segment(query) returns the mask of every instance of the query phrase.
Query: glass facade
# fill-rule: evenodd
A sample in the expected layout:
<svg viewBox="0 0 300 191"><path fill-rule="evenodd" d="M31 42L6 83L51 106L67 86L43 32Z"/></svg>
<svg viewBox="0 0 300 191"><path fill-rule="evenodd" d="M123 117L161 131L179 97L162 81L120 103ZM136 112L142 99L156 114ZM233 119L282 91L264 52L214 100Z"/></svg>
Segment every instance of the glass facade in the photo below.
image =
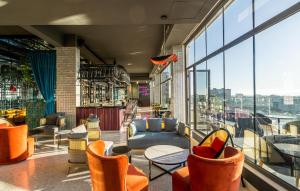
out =
<svg viewBox="0 0 300 191"><path fill-rule="evenodd" d="M255 163L260 168L267 170L276 176L294 186L299 188L300 154L300 82L298 78L300 58L300 12L294 11L284 17L279 17L298 1L273 1L271 6L267 6L271 1L265 0L237 0L228 2L222 9L205 27L203 31L191 41L195 42L194 54L190 52L191 48L187 47L187 52L195 57L195 62L187 64L189 95L195 95L195 103L188 100L188 116L196 116L195 120L189 120L195 130L204 135L215 129L225 127L232 135L235 145L243 150L247 160ZM260 25L265 22L269 23L258 31L256 27ZM194 82L190 76L195 76ZM277 14L277 19L273 19Z"/></svg>
<svg viewBox="0 0 300 191"><path fill-rule="evenodd" d="M172 64L169 64L161 73L161 106L164 108L169 108L169 107L171 103L171 84L172 68Z"/></svg>

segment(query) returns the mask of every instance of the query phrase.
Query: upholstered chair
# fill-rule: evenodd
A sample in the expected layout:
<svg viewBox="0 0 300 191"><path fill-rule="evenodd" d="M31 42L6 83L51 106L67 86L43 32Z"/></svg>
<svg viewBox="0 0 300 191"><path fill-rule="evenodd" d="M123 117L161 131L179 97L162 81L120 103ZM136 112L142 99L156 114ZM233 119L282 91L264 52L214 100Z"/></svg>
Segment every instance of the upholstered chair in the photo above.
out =
<svg viewBox="0 0 300 191"><path fill-rule="evenodd" d="M226 147L224 151L224 158L220 159L214 159L204 158L193 154L188 157L188 166L178 170L172 174L172 183L173 191L235 191L239 190L244 160L244 154L240 151L232 147Z"/></svg>
<svg viewBox="0 0 300 191"><path fill-rule="evenodd" d="M13 126L10 124L3 123L1 124L0 125L0 164L10 164L18 162L26 159L32 155L34 150L34 140L33 138L29 138L27 137L28 129L28 125Z"/></svg>
<svg viewBox="0 0 300 191"><path fill-rule="evenodd" d="M112 156L104 156L105 148L105 143L100 140L92 143L88 146L87 153L88 163L90 171L93 191L148 191L148 179L143 172L132 165L128 163L128 159L126 155Z"/></svg>

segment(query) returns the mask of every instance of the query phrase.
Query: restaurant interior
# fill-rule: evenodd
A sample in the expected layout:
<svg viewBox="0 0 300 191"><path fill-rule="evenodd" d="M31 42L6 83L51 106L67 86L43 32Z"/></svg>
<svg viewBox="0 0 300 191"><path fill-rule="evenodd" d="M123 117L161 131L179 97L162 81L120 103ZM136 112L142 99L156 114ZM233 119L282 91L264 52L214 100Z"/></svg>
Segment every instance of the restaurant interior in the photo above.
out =
<svg viewBox="0 0 300 191"><path fill-rule="evenodd" d="M35 0L21 1L0 0L0 191L49 191L82 190L107 191L287 191L300 189L300 100L300 83L298 79L300 56L300 0L281 1L261 0L173 0L155 1L140 0L86 1L82 0L40 1Z"/></svg>

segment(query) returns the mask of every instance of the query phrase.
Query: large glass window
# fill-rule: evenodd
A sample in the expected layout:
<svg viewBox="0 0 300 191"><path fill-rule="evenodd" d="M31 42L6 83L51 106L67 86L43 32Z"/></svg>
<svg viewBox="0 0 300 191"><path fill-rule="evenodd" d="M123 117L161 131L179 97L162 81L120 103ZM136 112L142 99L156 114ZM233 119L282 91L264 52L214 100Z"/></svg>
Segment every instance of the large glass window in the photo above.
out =
<svg viewBox="0 0 300 191"><path fill-rule="evenodd" d="M300 82L299 78L300 64L300 56L299 52L300 48L300 13L297 14L256 35L256 101L257 119L262 120L262 125L265 135L263 142L269 145L268 149L258 148L261 155L259 159L261 161L273 170L274 174L293 184L297 183L297 168L300 164L300 122L299 118L300 114ZM275 149L280 157L275 160L273 157ZM288 165L291 168L283 168Z"/></svg>
<svg viewBox="0 0 300 191"><path fill-rule="evenodd" d="M208 92L209 84L209 73L206 67L206 62L197 65L196 70L196 118L197 124L196 129L202 132L207 133L209 128L209 124L207 118Z"/></svg>
<svg viewBox="0 0 300 191"><path fill-rule="evenodd" d="M206 56L206 44L205 35L205 31L203 31L200 35L195 38L195 61L199 61L200 60Z"/></svg>
<svg viewBox="0 0 300 191"><path fill-rule="evenodd" d="M276 15L295 4L299 2L300 2L299 0L255 0L254 6L255 4L255 25L257 26L261 24L272 17Z"/></svg>
<svg viewBox="0 0 300 191"><path fill-rule="evenodd" d="M223 18L221 12L216 18L211 21L211 22L207 27L207 54L209 54L223 46Z"/></svg>
<svg viewBox="0 0 300 191"><path fill-rule="evenodd" d="M187 45L186 49L187 65L188 66L192 65L195 61L195 51L194 44L194 40L193 40Z"/></svg>
<svg viewBox="0 0 300 191"><path fill-rule="evenodd" d="M172 64L169 64L161 73L161 107L165 108L169 108L169 107L171 103L171 88L172 82L171 84L172 68Z"/></svg>
<svg viewBox="0 0 300 191"><path fill-rule="evenodd" d="M252 0L236 0L227 5L225 12L224 10L224 19L225 41L226 45L228 43L252 29L253 24L252 23Z"/></svg>
<svg viewBox="0 0 300 191"><path fill-rule="evenodd" d="M188 108L195 108L195 113L196 118L190 121L191 126L195 125L196 131L205 135L214 129L224 127L231 133L235 145L243 149L247 160L252 162L261 168L269 171L278 177L296 187L300 188L299 176L300 158L300 82L299 78L300 64L300 8L297 13L291 12L287 18L280 15L300 0L237 0L231 2L223 7L224 13L224 26L222 19L222 14L218 13L214 20L208 23L201 33L195 37L195 61L187 66L189 90L189 95L195 95L195 104L190 98ZM195 76L195 82L191 83L191 76ZM253 18L257 24L253 29ZM196 84L195 90L189 85ZM259 25L267 21L269 25ZM202 53L206 47L207 54ZM255 9L252 13L253 1ZM273 17L279 14L275 21ZM190 69L192 64L195 70ZM207 45L205 48L205 36ZM203 62L198 63L199 59ZM223 33L225 37L223 42ZM189 110L190 115L192 110Z"/></svg>
<svg viewBox="0 0 300 191"><path fill-rule="evenodd" d="M193 68L191 68L187 70L187 93L188 91L187 98L187 106L188 106L187 110L188 114L187 116L187 120L188 126L189 124L191 128L194 128L194 75Z"/></svg>
<svg viewBox="0 0 300 191"><path fill-rule="evenodd" d="M243 149L247 157L251 158L253 160L255 159L254 150L254 143L250 132L249 134L248 131L254 132L253 117L254 96L253 87L253 56L252 37L238 45L225 51L225 86L226 90L225 97L225 120L226 128L231 131L235 139L235 144L236 144Z"/></svg>
<svg viewBox="0 0 300 191"><path fill-rule="evenodd" d="M171 73L171 64L170 64L162 71L161 76L161 82L163 82L170 78L171 78L172 74Z"/></svg>

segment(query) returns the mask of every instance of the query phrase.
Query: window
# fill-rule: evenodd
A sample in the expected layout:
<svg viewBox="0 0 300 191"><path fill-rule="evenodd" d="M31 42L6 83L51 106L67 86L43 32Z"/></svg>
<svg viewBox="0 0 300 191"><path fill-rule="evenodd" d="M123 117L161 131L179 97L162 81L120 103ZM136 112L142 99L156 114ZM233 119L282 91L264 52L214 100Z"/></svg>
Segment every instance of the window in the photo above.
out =
<svg viewBox="0 0 300 191"><path fill-rule="evenodd" d="M187 72L187 93L188 91L187 100L187 110L188 114L187 116L187 120L188 126L189 124L191 128L194 128L194 85L193 68L190 68Z"/></svg>
<svg viewBox="0 0 300 191"><path fill-rule="evenodd" d="M238 45L225 51L225 119L226 128L233 134L235 144L244 150L247 157L254 161L255 157L253 153L254 149L254 144L251 132L254 131L253 118L254 95L253 88L253 56L252 37Z"/></svg>
<svg viewBox="0 0 300 191"><path fill-rule="evenodd" d="M172 65L173 64L169 64L161 73L161 106L164 108L169 108L169 107L171 103L171 80L172 72L171 74L172 68L171 69Z"/></svg>
<svg viewBox="0 0 300 191"><path fill-rule="evenodd" d="M299 2L300 2L299 0L256 0L254 1L255 11L255 25L257 26L261 24L272 17L276 15L295 4Z"/></svg>
<svg viewBox="0 0 300 191"><path fill-rule="evenodd" d="M300 109L300 82L299 78L300 64L300 56L299 52L300 48L300 12L292 16L268 29L256 35L256 102L257 118L263 115L266 122L263 126L265 133L265 142L269 144L268 150L259 149L261 155L260 160L269 167L274 174L295 185L296 179L292 174L299 164L298 155L299 157L299 150L295 150L295 147L299 146L300 123L299 119ZM274 164L274 159L271 154L276 149L280 156L278 160L281 161ZM296 160L294 163L289 160Z"/></svg>
<svg viewBox="0 0 300 191"><path fill-rule="evenodd" d="M208 93L209 84L208 83L210 74L209 73L206 66L206 62L205 62L196 66L196 113L197 119L196 117L197 124L196 129L201 132L206 133L209 131L209 124L207 120L208 116L207 117Z"/></svg>
<svg viewBox="0 0 300 191"><path fill-rule="evenodd" d="M206 56L206 47L205 36L205 32L203 31L200 35L196 37L195 42L195 61L199 61L200 60Z"/></svg>
<svg viewBox="0 0 300 191"><path fill-rule="evenodd" d="M187 65L188 66L192 65L195 61L195 55L194 57L195 53L194 44L194 40L192 40L187 46L186 51L187 63L186 61Z"/></svg>
<svg viewBox="0 0 300 191"><path fill-rule="evenodd" d="M202 134L206 134L219 127L224 127L231 133L235 145L243 149L247 160L253 162L259 169L263 168L281 179L294 186L300 188L298 180L300 161L299 149L300 141L300 82L299 78L300 64L300 8L295 7L291 12L288 8L300 2L299 0L236 0L229 3L222 8L225 17L219 12L195 39L195 60L187 66L189 98L193 97L195 102L191 99L187 99L191 126L195 126L195 130ZM284 11L288 17L279 15ZM267 21L269 25L260 25ZM252 27L255 18L255 28ZM255 9L253 13L253 1ZM197 116L194 121L193 115ZM193 89L193 82L196 87ZM295 14L295 9L299 10Z"/></svg>
<svg viewBox="0 0 300 191"><path fill-rule="evenodd" d="M225 44L229 43L230 42L240 36L244 34L252 29L252 0L236 0L230 3L224 12L224 20L225 40Z"/></svg>
<svg viewBox="0 0 300 191"><path fill-rule="evenodd" d="M163 82L170 78L171 78L171 64L170 64L162 71L161 76L161 82Z"/></svg>
<svg viewBox="0 0 300 191"><path fill-rule="evenodd" d="M208 55L214 51L222 47L223 45L223 21L222 14L219 14L207 27L207 53Z"/></svg>

